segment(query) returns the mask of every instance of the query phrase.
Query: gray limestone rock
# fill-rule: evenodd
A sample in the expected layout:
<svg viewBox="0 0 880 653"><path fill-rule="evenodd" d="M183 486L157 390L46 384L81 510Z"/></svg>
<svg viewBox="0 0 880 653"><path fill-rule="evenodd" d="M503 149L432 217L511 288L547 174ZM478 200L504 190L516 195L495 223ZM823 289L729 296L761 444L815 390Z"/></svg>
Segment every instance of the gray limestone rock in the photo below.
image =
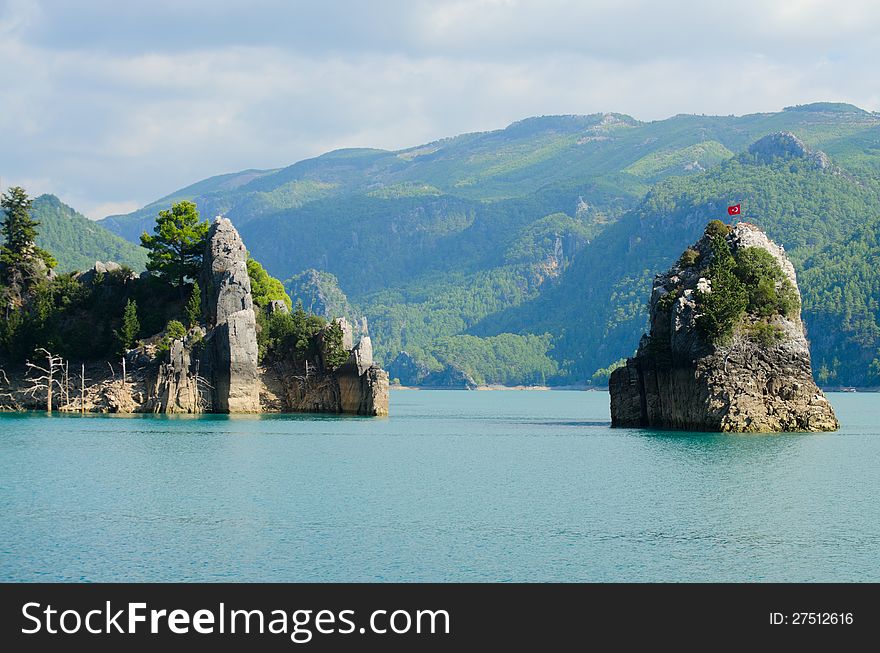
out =
<svg viewBox="0 0 880 653"><path fill-rule="evenodd" d="M373 351L370 337L365 335L351 351L348 362L352 364L357 369L359 377L373 365Z"/></svg>
<svg viewBox="0 0 880 653"><path fill-rule="evenodd" d="M168 361L160 364L155 378L150 385L149 398L142 410L146 412L163 413L200 413L204 410L197 375L193 369L190 353L182 339L171 340Z"/></svg>
<svg viewBox="0 0 880 653"><path fill-rule="evenodd" d="M829 157L823 152L819 150L812 150L800 139L793 132L781 131L766 136L756 141L747 150L765 164L776 158L783 159L799 158L807 160L820 169L825 170L829 169L831 165Z"/></svg>
<svg viewBox="0 0 880 653"><path fill-rule="evenodd" d="M687 429L726 432L828 431L839 428L833 409L813 380L809 348L799 313L792 316L774 315L769 323L782 336L779 341L769 345L749 337L749 327L757 323L758 317L747 314L736 328L732 340L716 348L707 343L697 327L698 305L695 299L698 289L711 291L707 270L711 252L709 239L705 236L692 247L700 254L697 264L688 267L678 263L665 274L656 276L649 306L650 334L642 338L637 355L611 374L610 383L612 425ZM782 247L775 244L758 227L740 222L726 238L733 252L748 247L761 247L773 256L792 285L797 288L795 272ZM675 301L664 299L671 291L679 295Z"/></svg>
<svg viewBox="0 0 880 653"><path fill-rule="evenodd" d="M239 413L260 412L260 406L257 364L258 354L256 335L256 322L247 267L247 251L237 231L228 219L219 216L213 223L208 235L201 284L204 291L205 311L210 329L206 342L205 357L205 371L213 388L213 410L217 412Z"/></svg>
<svg viewBox="0 0 880 653"><path fill-rule="evenodd" d="M458 366L450 364L441 370L427 375L420 383L421 387L437 389L462 389L473 390L478 387L472 376Z"/></svg>
<svg viewBox="0 0 880 653"><path fill-rule="evenodd" d="M290 312L286 303L282 300L271 300L266 308L268 313L280 313L287 314Z"/></svg>

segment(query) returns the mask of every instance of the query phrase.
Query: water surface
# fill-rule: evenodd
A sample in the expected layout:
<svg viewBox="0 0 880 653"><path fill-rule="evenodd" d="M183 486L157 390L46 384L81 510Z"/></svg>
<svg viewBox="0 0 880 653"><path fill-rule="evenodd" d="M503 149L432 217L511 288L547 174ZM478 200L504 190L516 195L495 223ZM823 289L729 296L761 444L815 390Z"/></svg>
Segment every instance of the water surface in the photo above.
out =
<svg viewBox="0 0 880 653"><path fill-rule="evenodd" d="M392 391L392 417L385 419L309 415L244 417L90 416L0 415L0 581L879 581L880 573L880 398L873 394L830 394L843 427L839 433L732 436L610 428L607 392L469 391Z"/></svg>

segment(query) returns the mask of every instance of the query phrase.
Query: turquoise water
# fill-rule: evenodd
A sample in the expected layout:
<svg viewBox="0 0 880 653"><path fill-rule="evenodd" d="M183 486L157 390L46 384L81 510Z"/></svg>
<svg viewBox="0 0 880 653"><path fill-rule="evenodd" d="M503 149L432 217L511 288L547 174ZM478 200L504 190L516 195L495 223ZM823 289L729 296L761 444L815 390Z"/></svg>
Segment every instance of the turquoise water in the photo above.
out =
<svg viewBox="0 0 880 653"><path fill-rule="evenodd" d="M0 581L880 581L880 396L869 394L829 395L845 428L835 434L734 436L610 429L607 393L498 391L487 392L393 391L391 419L320 416L203 417L199 418L85 416L0 415Z"/></svg>

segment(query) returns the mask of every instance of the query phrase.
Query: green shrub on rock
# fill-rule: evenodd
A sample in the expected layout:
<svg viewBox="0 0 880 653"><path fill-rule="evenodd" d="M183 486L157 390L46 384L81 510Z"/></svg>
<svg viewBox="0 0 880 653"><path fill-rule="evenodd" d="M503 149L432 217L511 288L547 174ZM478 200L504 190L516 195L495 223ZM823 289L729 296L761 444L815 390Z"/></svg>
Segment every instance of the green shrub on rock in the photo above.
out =
<svg viewBox="0 0 880 653"><path fill-rule="evenodd" d="M734 273L742 281L748 292L748 312L763 317L767 317L777 314L788 316L800 308L797 292L782 270L778 262L767 250L757 247L748 247L737 252Z"/></svg>
<svg viewBox="0 0 880 653"><path fill-rule="evenodd" d="M679 265L683 268L693 267L699 261L700 253L696 250L692 248L689 248L684 251L679 260Z"/></svg>
<svg viewBox="0 0 880 653"><path fill-rule="evenodd" d="M744 315L748 304L748 294L747 289L734 272L736 265L736 261L730 251L729 245L722 235L716 235L711 237L712 259L708 272L712 290L708 292L697 291L696 296L700 312L697 318L697 325L709 342L715 345L723 344L730 339L735 327Z"/></svg>
<svg viewBox="0 0 880 653"><path fill-rule="evenodd" d="M705 234L711 238L720 237L725 237L732 231L732 227L717 219L709 221L705 230Z"/></svg>
<svg viewBox="0 0 880 653"><path fill-rule="evenodd" d="M784 339L785 334L781 327L775 324L765 321L760 321L747 326L745 331L748 338L754 342L764 347L770 347L776 345Z"/></svg>

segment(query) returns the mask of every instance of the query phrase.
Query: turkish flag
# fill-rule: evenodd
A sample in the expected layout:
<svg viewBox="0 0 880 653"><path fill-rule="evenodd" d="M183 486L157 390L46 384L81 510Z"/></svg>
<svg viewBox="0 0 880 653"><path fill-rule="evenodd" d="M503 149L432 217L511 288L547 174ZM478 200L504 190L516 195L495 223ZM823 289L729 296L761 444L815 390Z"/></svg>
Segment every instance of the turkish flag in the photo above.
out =
<svg viewBox="0 0 880 653"><path fill-rule="evenodd" d="M729 215L733 216L735 215L739 215L741 212L741 205L739 204L735 204L737 205L729 206L727 210Z"/></svg>

